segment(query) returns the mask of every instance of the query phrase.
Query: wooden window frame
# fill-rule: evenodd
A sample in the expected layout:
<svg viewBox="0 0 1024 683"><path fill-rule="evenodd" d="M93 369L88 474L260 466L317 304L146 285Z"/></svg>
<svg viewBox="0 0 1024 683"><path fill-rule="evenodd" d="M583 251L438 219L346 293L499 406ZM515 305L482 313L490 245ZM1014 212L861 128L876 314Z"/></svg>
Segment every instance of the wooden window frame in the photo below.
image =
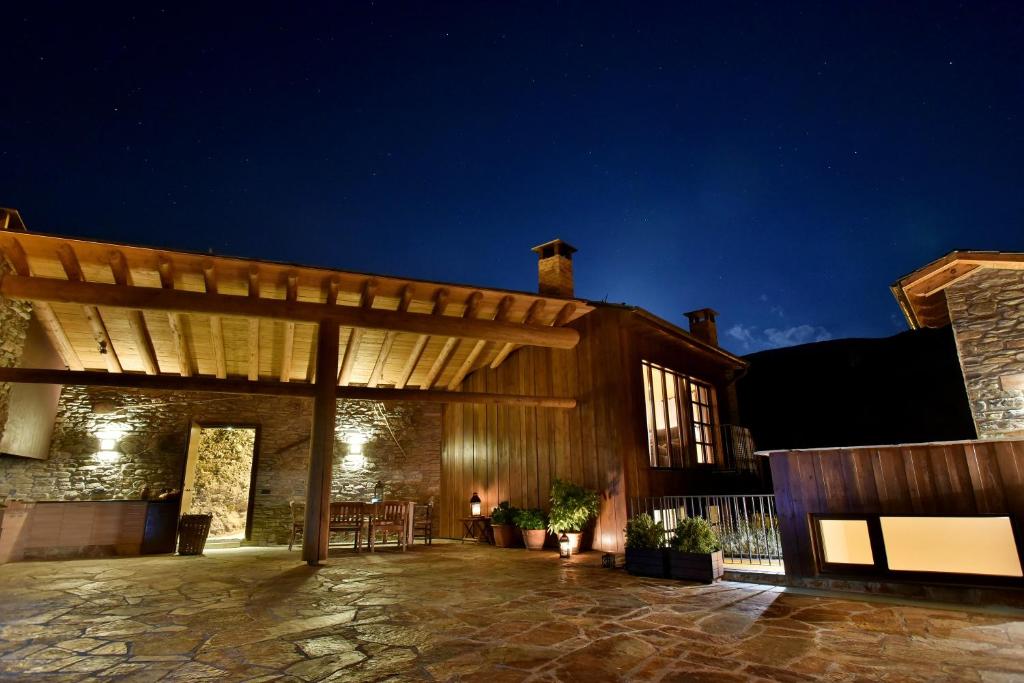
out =
<svg viewBox="0 0 1024 683"><path fill-rule="evenodd" d="M717 393L712 383L689 376L648 360L642 360L642 380L645 405L646 433L649 469L676 470L716 467L721 457L718 432L719 424ZM707 402L698 404L707 408L709 423L697 421L691 389L696 387L705 389ZM695 426L700 426L702 435L710 441L700 441L711 452L712 460L698 463ZM677 443L673 443L668 386L669 381L674 382L675 393L674 408L678 429ZM665 422L664 439L658 433L658 412ZM661 388L659 396L654 381L654 373L660 373ZM662 444L667 454L667 464L659 457ZM662 407L659 412L659 399Z"/></svg>

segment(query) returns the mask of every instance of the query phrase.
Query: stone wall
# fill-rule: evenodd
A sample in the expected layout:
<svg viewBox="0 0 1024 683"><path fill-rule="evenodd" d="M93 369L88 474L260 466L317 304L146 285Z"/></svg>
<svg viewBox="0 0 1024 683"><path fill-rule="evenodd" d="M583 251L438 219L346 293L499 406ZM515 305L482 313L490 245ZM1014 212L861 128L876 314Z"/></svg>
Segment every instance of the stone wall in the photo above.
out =
<svg viewBox="0 0 1024 683"><path fill-rule="evenodd" d="M0 296L0 367L16 367L20 363L31 312L31 303L8 300ZM11 385L7 383L0 383L0 438L7 423L10 391ZM0 276L13 271L4 258L0 255Z"/></svg>
<svg viewBox="0 0 1024 683"><path fill-rule="evenodd" d="M139 497L144 486L154 491L181 488L191 422L259 426L252 543L287 543L290 525L289 501L305 499L312 402L297 398L64 387L48 461L0 455L0 495L29 500L83 500ZM426 404L386 404L386 422L373 402L339 401L334 492L340 498L368 500L377 479L386 482L388 495L425 501L438 494L440 485L440 407ZM351 457L347 440L365 439L363 462ZM118 437L114 453L101 453L101 437Z"/></svg>
<svg viewBox="0 0 1024 683"><path fill-rule="evenodd" d="M1024 271L983 269L946 289L946 296L974 421L979 438L1016 437L1024 436Z"/></svg>

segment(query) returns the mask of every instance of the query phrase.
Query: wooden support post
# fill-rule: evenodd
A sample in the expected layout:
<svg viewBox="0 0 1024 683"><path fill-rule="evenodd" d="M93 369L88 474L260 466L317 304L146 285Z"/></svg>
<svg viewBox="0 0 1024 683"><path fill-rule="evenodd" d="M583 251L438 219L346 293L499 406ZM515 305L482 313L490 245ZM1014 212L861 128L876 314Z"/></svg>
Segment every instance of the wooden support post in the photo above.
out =
<svg viewBox="0 0 1024 683"><path fill-rule="evenodd" d="M316 565L328 557L330 498L335 435L336 399L339 346L339 326L337 321L326 319L319 324L317 339L317 365L312 427L310 442L310 456L307 486L305 521L303 536L303 559L310 565Z"/></svg>

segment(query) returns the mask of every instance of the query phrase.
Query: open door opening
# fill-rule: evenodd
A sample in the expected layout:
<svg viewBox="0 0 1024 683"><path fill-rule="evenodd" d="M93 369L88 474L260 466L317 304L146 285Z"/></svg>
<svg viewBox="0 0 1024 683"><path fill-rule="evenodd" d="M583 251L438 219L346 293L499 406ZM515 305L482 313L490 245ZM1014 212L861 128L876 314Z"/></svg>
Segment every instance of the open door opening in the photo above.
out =
<svg viewBox="0 0 1024 683"><path fill-rule="evenodd" d="M211 425L194 423L191 429L183 482L181 514L209 514L213 517L208 541L215 542L251 540L254 483L258 437L258 427L251 425Z"/></svg>

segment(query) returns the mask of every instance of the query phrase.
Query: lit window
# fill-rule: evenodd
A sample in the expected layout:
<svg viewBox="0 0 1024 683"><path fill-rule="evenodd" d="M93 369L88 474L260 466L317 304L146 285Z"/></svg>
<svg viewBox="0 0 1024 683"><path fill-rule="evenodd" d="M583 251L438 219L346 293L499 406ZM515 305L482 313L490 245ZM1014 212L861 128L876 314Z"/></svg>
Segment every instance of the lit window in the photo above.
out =
<svg viewBox="0 0 1024 683"><path fill-rule="evenodd" d="M819 519L817 520L825 564L849 564L874 565L874 560L867 521L862 519Z"/></svg>
<svg viewBox="0 0 1024 683"><path fill-rule="evenodd" d="M880 521L889 570L905 571L934 572L1017 577L1022 577L1021 565L1009 517L883 517Z"/></svg>
<svg viewBox="0 0 1024 683"><path fill-rule="evenodd" d="M644 360L642 366L649 450L649 462L652 467L667 468L682 468L691 463L708 464L715 462L715 433L716 425L714 388L708 384L672 371Z"/></svg>

